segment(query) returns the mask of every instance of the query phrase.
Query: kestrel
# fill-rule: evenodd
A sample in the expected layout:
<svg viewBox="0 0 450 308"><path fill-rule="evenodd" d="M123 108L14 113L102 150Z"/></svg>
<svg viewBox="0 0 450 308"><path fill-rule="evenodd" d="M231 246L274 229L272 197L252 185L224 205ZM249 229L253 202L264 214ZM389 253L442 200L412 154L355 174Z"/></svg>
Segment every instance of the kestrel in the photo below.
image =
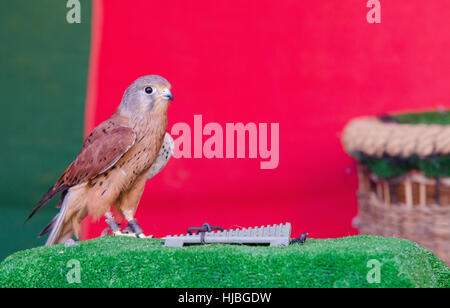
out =
<svg viewBox="0 0 450 308"><path fill-rule="evenodd" d="M152 75L139 78L126 90L119 106L113 115L94 129L85 139L81 150L77 157L67 168L56 183L45 195L28 218L29 219L54 197L61 193L60 211L42 232L40 236L52 231L45 245L51 245L64 242L74 237L81 238L81 223L87 215L92 215L95 220L104 216L113 234L123 235L110 210L112 205L128 222L128 228L134 236L143 237L143 232L134 216L145 187L146 181L160 171L173 153L173 140L167 132L167 112L169 101L173 100L171 86L167 80L159 76Z"/></svg>

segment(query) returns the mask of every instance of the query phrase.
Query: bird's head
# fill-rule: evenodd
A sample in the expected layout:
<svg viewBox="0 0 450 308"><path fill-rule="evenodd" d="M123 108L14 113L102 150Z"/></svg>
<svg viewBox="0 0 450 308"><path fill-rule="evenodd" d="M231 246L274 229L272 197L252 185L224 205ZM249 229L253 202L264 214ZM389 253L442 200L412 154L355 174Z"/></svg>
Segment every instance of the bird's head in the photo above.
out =
<svg viewBox="0 0 450 308"><path fill-rule="evenodd" d="M173 96L170 90L171 86L169 82L162 77L155 75L150 75L148 76L140 77L128 87L124 94L120 107L123 111L138 114L158 113L167 111L168 103L169 101L173 100Z"/></svg>

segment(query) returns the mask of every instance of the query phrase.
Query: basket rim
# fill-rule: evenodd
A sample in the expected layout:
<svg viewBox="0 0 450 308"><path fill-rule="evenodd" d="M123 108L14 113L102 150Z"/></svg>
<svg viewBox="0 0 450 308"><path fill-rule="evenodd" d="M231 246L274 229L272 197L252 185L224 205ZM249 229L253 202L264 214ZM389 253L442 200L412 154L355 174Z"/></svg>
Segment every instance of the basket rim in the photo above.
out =
<svg viewBox="0 0 450 308"><path fill-rule="evenodd" d="M377 117L360 117L350 121L344 129L342 136L342 142L346 151L351 155L355 155L361 153L373 157L381 158L386 156L407 158L416 155L421 158L428 157L434 155L450 155L450 125L434 124L409 124L384 121Z"/></svg>

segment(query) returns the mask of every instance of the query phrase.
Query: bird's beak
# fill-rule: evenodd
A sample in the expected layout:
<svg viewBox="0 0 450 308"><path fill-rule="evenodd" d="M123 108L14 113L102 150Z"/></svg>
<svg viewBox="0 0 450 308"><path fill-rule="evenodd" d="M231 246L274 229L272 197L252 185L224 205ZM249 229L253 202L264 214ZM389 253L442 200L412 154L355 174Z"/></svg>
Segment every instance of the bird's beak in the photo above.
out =
<svg viewBox="0 0 450 308"><path fill-rule="evenodd" d="M163 92L162 95L163 98L168 100L173 101L173 96L171 92L167 87Z"/></svg>

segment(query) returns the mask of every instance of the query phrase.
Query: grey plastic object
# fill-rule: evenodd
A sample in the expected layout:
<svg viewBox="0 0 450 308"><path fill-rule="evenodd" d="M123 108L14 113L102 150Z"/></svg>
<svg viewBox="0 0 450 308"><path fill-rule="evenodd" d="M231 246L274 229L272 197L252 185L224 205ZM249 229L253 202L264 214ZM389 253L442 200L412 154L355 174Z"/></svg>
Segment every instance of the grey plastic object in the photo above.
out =
<svg viewBox="0 0 450 308"><path fill-rule="evenodd" d="M268 244L271 246L287 246L290 244L291 224L289 223L277 225L238 229L232 229L223 231L205 232L205 244L213 243L234 244ZM173 247L181 247L185 244L200 244L201 242L200 233L196 233L191 235L187 234L182 235L166 236L165 239L164 246Z"/></svg>

